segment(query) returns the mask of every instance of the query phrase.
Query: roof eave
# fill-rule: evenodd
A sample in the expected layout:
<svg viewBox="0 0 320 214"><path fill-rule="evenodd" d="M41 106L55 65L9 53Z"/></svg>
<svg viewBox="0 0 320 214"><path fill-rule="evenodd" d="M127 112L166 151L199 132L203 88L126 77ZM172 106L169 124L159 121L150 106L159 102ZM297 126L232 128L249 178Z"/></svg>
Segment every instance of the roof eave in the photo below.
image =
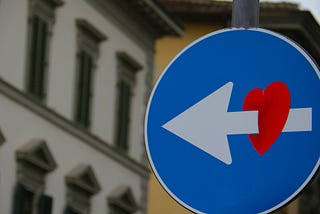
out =
<svg viewBox="0 0 320 214"><path fill-rule="evenodd" d="M184 28L183 23L179 21L177 17L176 17L168 11L159 3L155 0L136 0L129 3L136 5L138 9L143 14L141 15L146 16L146 20L148 20L154 29L157 29L159 36L170 35L178 36L182 36L184 33Z"/></svg>

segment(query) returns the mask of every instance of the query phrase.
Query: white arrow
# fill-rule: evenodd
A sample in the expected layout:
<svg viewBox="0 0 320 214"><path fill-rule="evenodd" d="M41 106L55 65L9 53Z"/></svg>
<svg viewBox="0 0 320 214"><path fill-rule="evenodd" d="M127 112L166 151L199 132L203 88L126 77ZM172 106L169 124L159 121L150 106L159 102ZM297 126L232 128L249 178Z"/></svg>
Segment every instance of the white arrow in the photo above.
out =
<svg viewBox="0 0 320 214"><path fill-rule="evenodd" d="M227 112L233 86L233 82L229 82L217 90L166 123L162 127L209 154L226 164L231 164L232 160L227 135L238 134L254 134L258 133L258 111ZM311 131L312 129L312 108L298 108L296 109L290 109L287 121L285 126L282 132Z"/></svg>

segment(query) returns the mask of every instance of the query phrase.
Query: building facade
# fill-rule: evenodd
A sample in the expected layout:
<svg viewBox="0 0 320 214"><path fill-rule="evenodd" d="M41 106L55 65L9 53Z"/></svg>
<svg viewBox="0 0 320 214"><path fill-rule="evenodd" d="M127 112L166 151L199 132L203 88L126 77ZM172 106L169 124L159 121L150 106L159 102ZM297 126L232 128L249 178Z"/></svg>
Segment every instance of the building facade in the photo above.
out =
<svg viewBox="0 0 320 214"><path fill-rule="evenodd" d="M172 59L189 44L199 38L207 34L220 29L230 27L231 22L232 2L228 1L190 0L161 0L168 10L180 18L185 25L185 33L183 37L179 38L169 36L158 40L156 47L157 52L155 61L157 68L156 76L158 77ZM319 66L320 63L320 27L310 12L300 10L296 4L288 3L267 3L261 2L260 7L260 27L269 29L283 34L289 37L295 41L310 53ZM149 184L149 199L148 214L166 213L170 214L187 213L191 213L172 199L164 190L156 179L152 174ZM285 214L308 214L319 213L320 204L319 201L320 197L319 192L319 180L317 177L309 188L308 187L300 197L294 202L278 211L278 213Z"/></svg>
<svg viewBox="0 0 320 214"><path fill-rule="evenodd" d="M149 175L145 154L143 134L144 111L152 82L154 49L154 43L156 39L165 35L182 35L182 28L156 1L146 0L129 1L125 0L1 0L0 5L0 130L0 201L1 213L27 214L46 213L66 213L73 214L102 213L125 214L146 212L147 186Z"/></svg>

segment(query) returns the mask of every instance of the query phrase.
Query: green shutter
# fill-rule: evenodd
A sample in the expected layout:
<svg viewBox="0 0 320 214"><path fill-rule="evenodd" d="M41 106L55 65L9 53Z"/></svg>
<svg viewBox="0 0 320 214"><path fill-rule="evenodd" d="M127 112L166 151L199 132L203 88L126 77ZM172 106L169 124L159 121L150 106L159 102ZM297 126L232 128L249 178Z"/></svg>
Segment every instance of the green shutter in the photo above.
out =
<svg viewBox="0 0 320 214"><path fill-rule="evenodd" d="M48 30L48 24L38 16L34 16L32 20L31 31L31 41L29 53L29 71L28 92L41 99L45 98L44 84L44 80L46 65L45 59L46 59L47 38Z"/></svg>
<svg viewBox="0 0 320 214"><path fill-rule="evenodd" d="M39 22L39 18L36 16L35 15L32 19L31 34L31 41L29 53L29 68L28 91L33 94L34 94L35 90L35 81L34 81L36 74L36 58L37 54L36 52L37 48L38 34Z"/></svg>
<svg viewBox="0 0 320 214"><path fill-rule="evenodd" d="M78 88L76 112L76 118L77 122L78 122L85 127L89 127L90 125L90 109L91 105L92 85L92 71L93 61L92 56L83 51L81 51L79 56L78 77Z"/></svg>
<svg viewBox="0 0 320 214"><path fill-rule="evenodd" d="M18 183L15 189L14 196L12 212L14 214L31 214L32 212L33 193L32 193L25 189L25 187L19 183Z"/></svg>
<svg viewBox="0 0 320 214"><path fill-rule="evenodd" d="M41 195L38 202L38 214L51 214L52 209L52 205L53 201L52 197L45 195Z"/></svg>
<svg viewBox="0 0 320 214"><path fill-rule="evenodd" d="M92 65L93 67L92 57L89 55L87 55L87 61L86 78L86 84L85 97L86 99L84 107L84 112L85 116L84 120L87 127L90 126L91 121L90 120L90 114L92 90Z"/></svg>
<svg viewBox="0 0 320 214"><path fill-rule="evenodd" d="M66 206L64 210L63 214L79 214L73 210L70 206Z"/></svg>
<svg viewBox="0 0 320 214"><path fill-rule="evenodd" d="M40 22L39 37L38 57L37 66L38 66L36 80L37 89L36 94L39 98L43 99L45 97L44 88L44 84L45 78L44 80L45 71L46 63L45 65L46 52L47 32L48 31L47 27L47 23L41 20Z"/></svg>
<svg viewBox="0 0 320 214"><path fill-rule="evenodd" d="M81 122L81 116L82 112L81 109L81 105L83 101L82 101L83 99L82 92L84 84L83 81L83 76L84 70L83 72L84 62L84 54L85 54L82 50L79 54L78 68L78 72L77 95L76 112L76 120L77 122Z"/></svg>
<svg viewBox="0 0 320 214"><path fill-rule="evenodd" d="M84 86L84 77L83 79L84 72L84 68L85 58L85 54L82 50L80 53L79 61L78 72L78 83L77 100L77 122L81 123L82 121L82 111L83 95L82 91Z"/></svg>
<svg viewBox="0 0 320 214"><path fill-rule="evenodd" d="M23 207L23 202L25 189L21 186L23 185L18 184L15 189L14 195L13 206L13 212L11 213L15 214L19 214L22 213Z"/></svg>
<svg viewBox="0 0 320 214"><path fill-rule="evenodd" d="M119 89L118 97L119 101L118 106L118 116L117 135L117 139L116 141L119 148L125 151L127 151L128 147L128 142L129 122L130 111L131 95L131 88L129 84L123 81L122 80L119 84Z"/></svg>

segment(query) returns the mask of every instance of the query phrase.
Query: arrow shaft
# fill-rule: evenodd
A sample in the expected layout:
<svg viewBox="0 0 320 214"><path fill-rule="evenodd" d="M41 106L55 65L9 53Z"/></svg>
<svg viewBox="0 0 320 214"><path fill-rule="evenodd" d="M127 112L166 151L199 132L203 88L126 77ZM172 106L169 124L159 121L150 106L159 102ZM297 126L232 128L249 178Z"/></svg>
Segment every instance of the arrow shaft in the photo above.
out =
<svg viewBox="0 0 320 214"><path fill-rule="evenodd" d="M297 108L295 109L290 109L290 110L286 124L282 132L291 132L308 131L312 131L312 108Z"/></svg>
<svg viewBox="0 0 320 214"><path fill-rule="evenodd" d="M239 112L227 112L227 115L223 118L226 118L226 135L245 134L259 134L258 123L258 111L241 111ZM283 128L282 132L293 132L308 131L312 131L312 108L293 108L295 109L290 109L285 127Z"/></svg>
<svg viewBox="0 0 320 214"><path fill-rule="evenodd" d="M226 123L227 125L226 130L226 134L232 135L233 134L255 134L259 133L258 126L258 111L243 111L239 112L228 112L226 117L227 119Z"/></svg>

